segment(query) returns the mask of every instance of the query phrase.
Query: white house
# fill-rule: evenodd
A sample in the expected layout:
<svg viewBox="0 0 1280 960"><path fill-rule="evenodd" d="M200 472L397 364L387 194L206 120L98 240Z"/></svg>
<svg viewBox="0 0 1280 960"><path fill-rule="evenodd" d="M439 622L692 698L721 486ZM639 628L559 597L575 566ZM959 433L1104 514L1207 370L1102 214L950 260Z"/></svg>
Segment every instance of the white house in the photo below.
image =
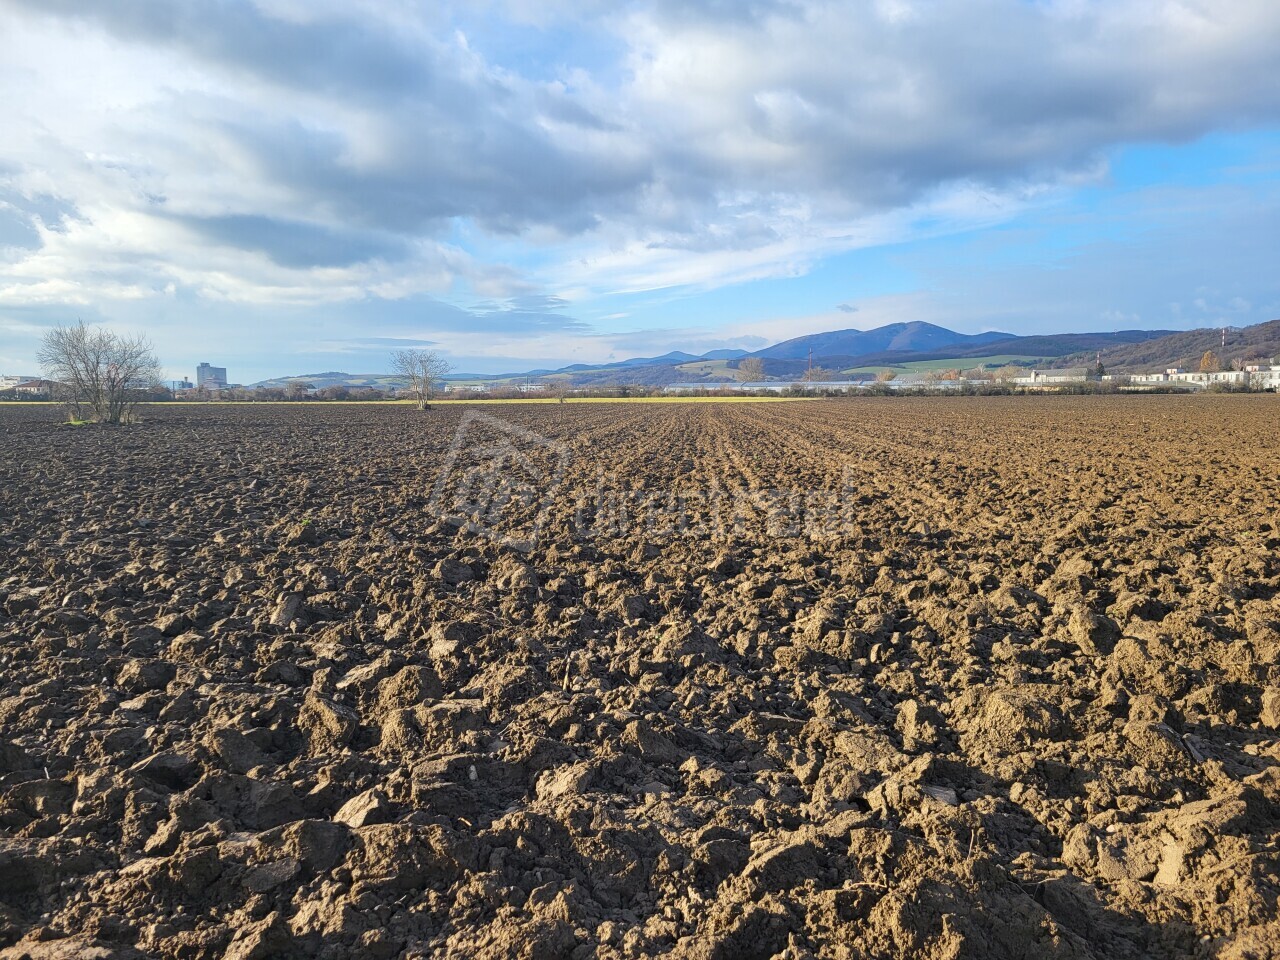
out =
<svg viewBox="0 0 1280 960"><path fill-rule="evenodd" d="M1263 389L1280 390L1280 366L1274 365L1258 365L1246 367L1249 386L1255 389Z"/></svg>
<svg viewBox="0 0 1280 960"><path fill-rule="evenodd" d="M1086 382L1089 378L1089 370L1083 367L1054 370L1033 370L1026 376L1013 378L1012 382L1017 385L1031 387L1060 385Z"/></svg>
<svg viewBox="0 0 1280 960"><path fill-rule="evenodd" d="M53 389L58 385L52 381L40 379L23 381L15 385L12 389L18 394L33 398L51 396Z"/></svg>
<svg viewBox="0 0 1280 960"><path fill-rule="evenodd" d="M1248 383L1248 374L1244 371L1227 370L1210 372L1182 372L1169 375L1169 381L1188 384L1199 389L1205 389L1214 385L1243 386Z"/></svg>

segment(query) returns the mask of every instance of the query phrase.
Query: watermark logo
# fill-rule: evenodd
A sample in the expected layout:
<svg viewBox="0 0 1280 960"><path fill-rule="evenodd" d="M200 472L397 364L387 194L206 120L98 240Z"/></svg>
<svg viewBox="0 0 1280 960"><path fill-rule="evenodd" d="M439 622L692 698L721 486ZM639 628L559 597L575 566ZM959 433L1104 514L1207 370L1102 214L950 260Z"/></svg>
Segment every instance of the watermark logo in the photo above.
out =
<svg viewBox="0 0 1280 960"><path fill-rule="evenodd" d="M508 547L527 552L536 545L562 484L569 461L568 446L527 429L470 408L464 413L443 462L427 508L436 516Z"/></svg>
<svg viewBox="0 0 1280 960"><path fill-rule="evenodd" d="M730 486L717 482L707 488L637 489L604 469L578 471L583 486L571 490L566 483L571 458L569 445L476 410L465 412L446 455L428 504L433 516L523 553L533 549L553 521L558 532L577 540L641 539L654 544L689 538L712 542L793 539L832 541L847 535L855 529L855 476L848 464L830 488L806 490L769 488L758 485Z"/></svg>
<svg viewBox="0 0 1280 960"><path fill-rule="evenodd" d="M709 487L674 490L619 489L609 485L605 471L598 471L594 490L578 497L573 524L575 534L582 539L623 539L636 536L654 544L684 538L713 542L795 539L829 541L848 535L854 528L855 513L849 507L855 493L850 468L845 467L837 485L829 489L804 490L758 487L726 487L721 484Z"/></svg>

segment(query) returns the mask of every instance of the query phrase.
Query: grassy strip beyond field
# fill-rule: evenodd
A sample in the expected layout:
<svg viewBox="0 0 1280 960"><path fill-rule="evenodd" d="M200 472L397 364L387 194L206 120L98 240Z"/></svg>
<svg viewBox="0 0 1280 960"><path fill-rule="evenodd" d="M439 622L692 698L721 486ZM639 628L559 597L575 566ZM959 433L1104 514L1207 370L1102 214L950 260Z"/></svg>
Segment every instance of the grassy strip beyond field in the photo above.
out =
<svg viewBox="0 0 1280 960"><path fill-rule="evenodd" d="M1007 365L1030 366L1046 361L1044 358L1031 356L1006 354L977 357L915 361L899 364L872 365L847 368L840 371L842 375L857 374L874 374L884 370L891 370L900 375L920 374L951 369L972 370L979 367L995 368Z"/></svg>

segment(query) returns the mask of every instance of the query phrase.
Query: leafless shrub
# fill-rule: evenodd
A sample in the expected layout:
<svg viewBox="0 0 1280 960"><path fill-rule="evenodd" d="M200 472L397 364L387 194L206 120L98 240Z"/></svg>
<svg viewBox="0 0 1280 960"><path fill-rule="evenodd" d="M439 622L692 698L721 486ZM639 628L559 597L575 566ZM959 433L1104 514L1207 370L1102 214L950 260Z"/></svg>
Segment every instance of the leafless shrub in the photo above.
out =
<svg viewBox="0 0 1280 960"><path fill-rule="evenodd" d="M819 366L809 368L802 377L802 381L811 383L826 382L836 379L837 371Z"/></svg>
<svg viewBox="0 0 1280 960"><path fill-rule="evenodd" d="M413 349L395 351L392 355L392 373L409 380L408 390L417 402L417 409L426 410L433 396L437 384L453 367L439 354L433 351Z"/></svg>
<svg viewBox="0 0 1280 960"><path fill-rule="evenodd" d="M102 328L90 327L80 320L75 326L56 327L46 335L37 356L48 377L59 384L58 390L68 402L75 419L86 419L84 414L101 423L118 424L131 418L134 406L160 384L161 367L148 339L143 335L123 336Z"/></svg>

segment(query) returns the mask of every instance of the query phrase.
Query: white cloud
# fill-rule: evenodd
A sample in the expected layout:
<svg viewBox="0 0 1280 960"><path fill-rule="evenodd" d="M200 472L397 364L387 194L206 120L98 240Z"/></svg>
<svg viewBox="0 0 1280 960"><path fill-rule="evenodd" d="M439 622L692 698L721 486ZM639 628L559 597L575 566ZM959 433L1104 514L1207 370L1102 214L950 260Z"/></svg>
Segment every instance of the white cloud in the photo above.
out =
<svg viewBox="0 0 1280 960"><path fill-rule="evenodd" d="M91 6L71 0L0 0L7 27L0 37L0 189L24 201L1 203L0 297L9 306L100 306L186 299L270 308L403 303L425 296L457 300L553 293L573 300L669 287L697 288L802 274L831 254L1001 223L1105 174L1105 152L1120 143L1184 141L1216 129L1274 124L1280 117L1273 51L1280 47L1280 5L1219 0L878 0L870 5L821 0L651 0L623 6L493 0L482 5L275 0L123 0ZM546 30L548 47L560 36L607 37L624 52L619 64L540 65L502 40ZM69 212L52 224L27 209L40 196ZM1251 298L1232 292L1214 310L1244 316ZM859 325L898 312L860 300ZM507 340L474 349L509 349Z"/></svg>

